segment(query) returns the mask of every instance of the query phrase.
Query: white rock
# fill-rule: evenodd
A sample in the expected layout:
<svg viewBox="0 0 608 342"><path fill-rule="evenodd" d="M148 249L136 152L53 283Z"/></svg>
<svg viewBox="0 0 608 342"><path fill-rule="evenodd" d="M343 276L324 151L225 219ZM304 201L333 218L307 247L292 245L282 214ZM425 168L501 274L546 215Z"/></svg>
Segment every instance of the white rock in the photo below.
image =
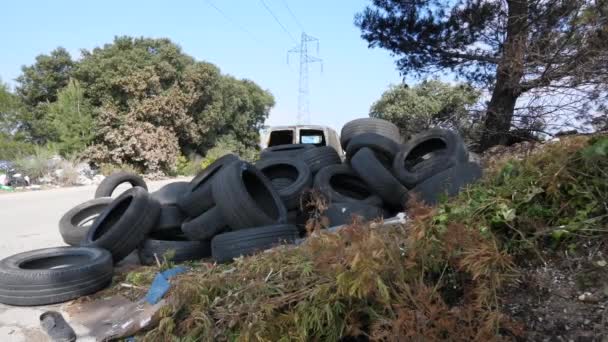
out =
<svg viewBox="0 0 608 342"><path fill-rule="evenodd" d="M93 180L83 175L79 175L76 182L79 185L91 185L93 184Z"/></svg>

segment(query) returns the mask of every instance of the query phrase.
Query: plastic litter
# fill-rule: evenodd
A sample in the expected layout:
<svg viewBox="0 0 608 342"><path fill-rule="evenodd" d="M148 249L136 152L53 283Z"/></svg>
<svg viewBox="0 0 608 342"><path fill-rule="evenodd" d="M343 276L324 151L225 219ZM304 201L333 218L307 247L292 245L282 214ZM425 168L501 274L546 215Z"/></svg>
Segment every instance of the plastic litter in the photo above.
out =
<svg viewBox="0 0 608 342"><path fill-rule="evenodd" d="M166 293L170 287L169 279L174 276L178 274L186 272L188 270L184 267L180 266L179 267L175 267L159 273L156 275L145 298L149 304L154 304L158 303Z"/></svg>

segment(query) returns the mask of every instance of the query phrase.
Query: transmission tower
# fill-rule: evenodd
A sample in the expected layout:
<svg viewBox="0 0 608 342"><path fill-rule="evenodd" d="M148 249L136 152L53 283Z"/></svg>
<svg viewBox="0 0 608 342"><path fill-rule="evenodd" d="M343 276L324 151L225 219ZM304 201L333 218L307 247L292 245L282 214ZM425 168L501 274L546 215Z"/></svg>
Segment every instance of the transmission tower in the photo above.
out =
<svg viewBox="0 0 608 342"><path fill-rule="evenodd" d="M316 43L316 53L318 56L319 50L319 41L317 38L310 36L303 32L301 36L300 45L288 51L288 64L289 62L289 56L293 53L299 54L300 63L299 72L298 102L297 123L300 124L305 124L310 123L310 113L309 106L310 108L309 89L309 64L318 63L321 65L321 72L323 68L322 59L315 56L309 55L308 45L311 43Z"/></svg>

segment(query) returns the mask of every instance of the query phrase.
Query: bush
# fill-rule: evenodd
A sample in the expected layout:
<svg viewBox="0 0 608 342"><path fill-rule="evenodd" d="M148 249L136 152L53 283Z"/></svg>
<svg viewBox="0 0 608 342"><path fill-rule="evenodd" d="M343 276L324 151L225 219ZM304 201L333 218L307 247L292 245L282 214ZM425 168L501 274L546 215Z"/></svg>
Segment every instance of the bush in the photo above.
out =
<svg viewBox="0 0 608 342"><path fill-rule="evenodd" d="M51 148L35 146L33 154L17 158L14 162L16 170L30 177L31 181L37 180L51 173L57 168L57 164L53 162L53 158L57 156L57 152Z"/></svg>
<svg viewBox="0 0 608 342"><path fill-rule="evenodd" d="M4 134L0 134L0 160L15 160L19 158L24 156L33 154L35 150L36 145L27 142L14 140L14 139Z"/></svg>
<svg viewBox="0 0 608 342"><path fill-rule="evenodd" d="M105 163L100 165L99 169L101 174L105 176L109 176L113 173L120 172L128 172L137 174L140 173L137 169L130 165L126 164L113 164Z"/></svg>
<svg viewBox="0 0 608 342"><path fill-rule="evenodd" d="M259 153L256 149L247 147L242 143L237 140L233 135L225 135L220 137L214 147L208 150L204 158L201 163L201 167L204 169L216 160L224 155L232 153L240 157L241 159L252 162L259 158Z"/></svg>
<svg viewBox="0 0 608 342"><path fill-rule="evenodd" d="M192 176L196 174L202 170L202 164L199 158L188 158L182 155L177 158L175 169L172 175L177 176L175 175L186 176Z"/></svg>

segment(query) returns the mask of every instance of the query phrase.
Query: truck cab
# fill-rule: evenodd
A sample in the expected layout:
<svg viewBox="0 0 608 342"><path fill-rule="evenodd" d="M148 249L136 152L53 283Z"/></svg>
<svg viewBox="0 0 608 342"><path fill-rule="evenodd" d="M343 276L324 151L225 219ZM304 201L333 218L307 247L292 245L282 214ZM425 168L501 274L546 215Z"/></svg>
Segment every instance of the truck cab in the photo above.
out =
<svg viewBox="0 0 608 342"><path fill-rule="evenodd" d="M267 128L262 132L260 145L262 149L275 146L289 144L312 144L316 146L332 146L342 157L343 153L341 146L339 136L335 130L329 127L314 125L296 125L292 126L275 126Z"/></svg>

